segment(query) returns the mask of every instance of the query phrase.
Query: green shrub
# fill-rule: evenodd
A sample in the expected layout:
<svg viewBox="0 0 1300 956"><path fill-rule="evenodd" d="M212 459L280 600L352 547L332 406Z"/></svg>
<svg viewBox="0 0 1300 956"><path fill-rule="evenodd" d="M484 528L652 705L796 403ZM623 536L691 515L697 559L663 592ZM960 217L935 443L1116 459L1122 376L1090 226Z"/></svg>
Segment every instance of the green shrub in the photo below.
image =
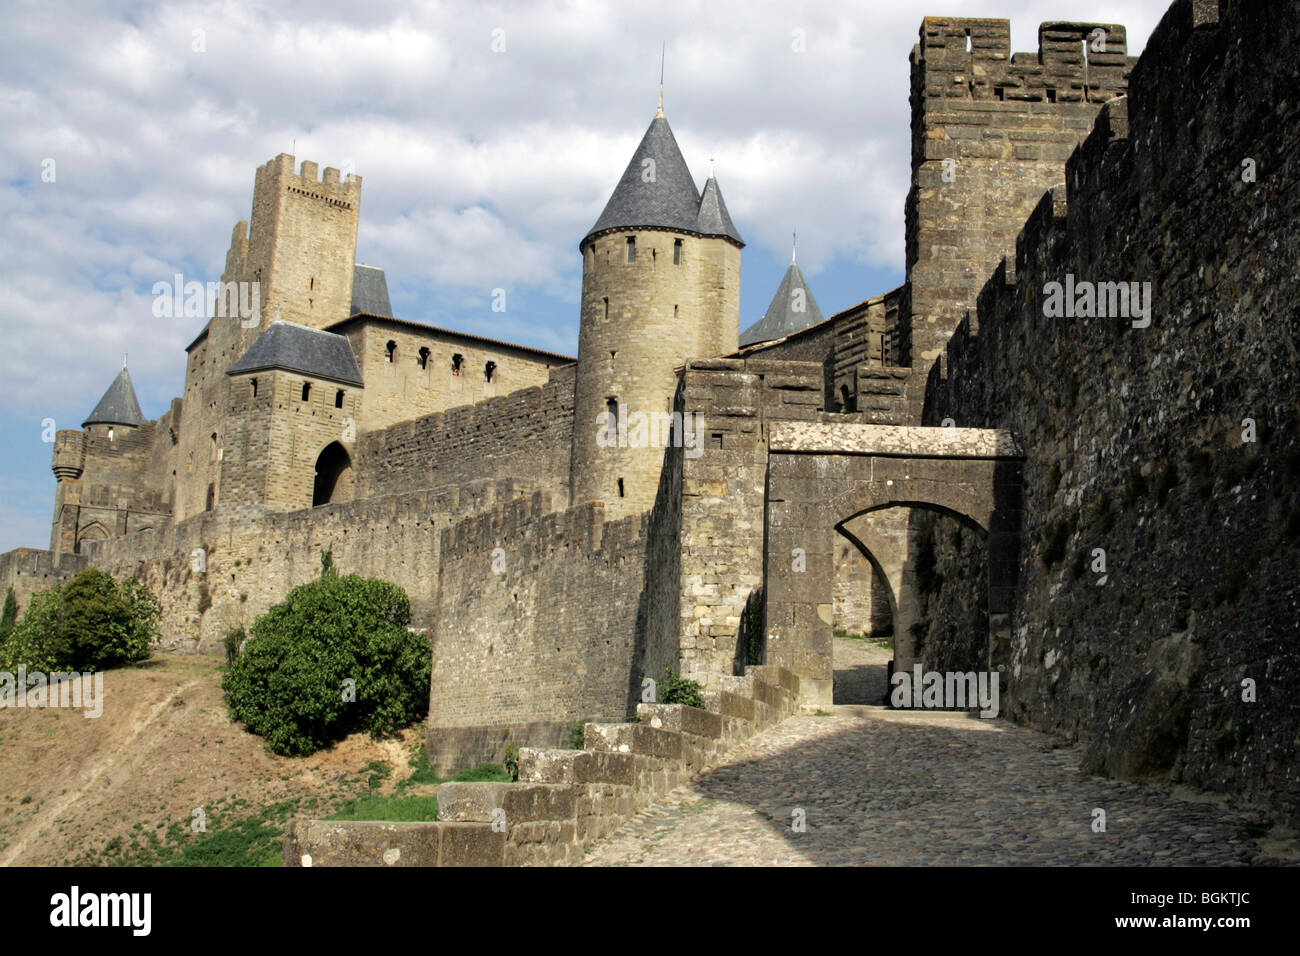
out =
<svg viewBox="0 0 1300 956"><path fill-rule="evenodd" d="M151 642L158 639L159 604L150 592L134 577L121 585L105 572L89 568L56 588L35 594L25 613L0 647L0 662L7 670L22 664L31 669L97 672L148 658Z"/></svg>
<svg viewBox="0 0 1300 956"><path fill-rule="evenodd" d="M665 675L659 687L659 702L665 704L680 704L703 709L704 705L701 686L698 682L680 677L670 667L665 670Z"/></svg>
<svg viewBox="0 0 1300 956"><path fill-rule="evenodd" d="M585 721L578 720L570 723L568 729L570 749L577 750L583 750L585 745Z"/></svg>
<svg viewBox="0 0 1300 956"><path fill-rule="evenodd" d="M431 655L426 639L407 630L410 617L409 599L400 587L380 580L330 574L294 590L254 622L250 639L222 681L232 717L263 738L273 752L284 755L308 754L361 728L378 737L405 727L426 714ZM352 701L344 688L349 686L355 697Z"/></svg>
<svg viewBox="0 0 1300 956"><path fill-rule="evenodd" d="M3 645L16 625L18 616L17 602L13 588L9 586L7 590L2 612L0 612L0 645Z"/></svg>
<svg viewBox="0 0 1300 956"><path fill-rule="evenodd" d="M228 667L232 666L237 658L240 650L247 638L244 628L236 627L227 631L223 642Z"/></svg>

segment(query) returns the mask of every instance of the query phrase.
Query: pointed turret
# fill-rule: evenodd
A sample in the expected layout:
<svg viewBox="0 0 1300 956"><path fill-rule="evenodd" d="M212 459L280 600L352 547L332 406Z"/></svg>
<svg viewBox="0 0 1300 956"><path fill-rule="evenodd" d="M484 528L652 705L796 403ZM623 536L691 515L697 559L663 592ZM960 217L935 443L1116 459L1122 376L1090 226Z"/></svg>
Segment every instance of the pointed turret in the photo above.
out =
<svg viewBox="0 0 1300 956"><path fill-rule="evenodd" d="M574 426L570 475L571 502L604 501L606 520L650 509L655 501L665 454L662 442L608 444L606 431L596 424L672 410L677 384L677 370L687 359L731 354L737 347L741 253L744 244L728 212L716 180L710 175L701 197L662 110L653 119L598 220L579 245L583 258L582 307L574 398Z"/></svg>
<svg viewBox="0 0 1300 956"><path fill-rule="evenodd" d="M741 246L745 245L728 214L715 178L710 177L702 199L666 118L659 114L653 119L600 216L579 245L584 245L594 237L615 230L655 229L726 238Z"/></svg>
<svg viewBox="0 0 1300 956"><path fill-rule="evenodd" d="M703 235L726 237L743 246L744 244L730 217L715 177L711 175L706 184L699 206L696 231Z"/></svg>
<svg viewBox="0 0 1300 956"><path fill-rule="evenodd" d="M666 118L657 115L651 123L598 220L584 238L583 243L603 232L619 229L654 228L695 232L699 208L699 194Z"/></svg>
<svg viewBox="0 0 1300 956"><path fill-rule="evenodd" d="M146 423L128 371L125 365L114 380L89 416L82 424L83 428L93 424L123 425L138 426Z"/></svg>
<svg viewBox="0 0 1300 956"><path fill-rule="evenodd" d="M762 319L745 330L739 337L739 345L743 347L783 337L824 321L823 315L803 274L793 257L779 287Z"/></svg>

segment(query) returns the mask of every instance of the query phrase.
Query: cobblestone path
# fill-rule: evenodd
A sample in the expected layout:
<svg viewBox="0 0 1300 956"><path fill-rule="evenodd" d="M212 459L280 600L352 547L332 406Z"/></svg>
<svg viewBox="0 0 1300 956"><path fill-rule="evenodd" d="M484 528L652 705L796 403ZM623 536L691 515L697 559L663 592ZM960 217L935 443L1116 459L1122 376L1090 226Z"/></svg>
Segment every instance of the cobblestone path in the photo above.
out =
<svg viewBox="0 0 1300 956"><path fill-rule="evenodd" d="M863 639L835 637L833 641L833 695L835 704L882 704L888 685L888 662L893 658L893 651L888 647Z"/></svg>
<svg viewBox="0 0 1300 956"><path fill-rule="evenodd" d="M1242 816L1212 802L1178 799L1166 788L1080 775L1078 748L1061 746L1050 737L1000 720L981 720L961 714L910 714L874 707L837 705L833 716L794 716L750 739L720 765L638 815L588 854L587 865L1155 865L1238 864L1260 859L1261 853ZM1094 809L1105 810L1105 832L1093 832ZM795 810L802 810L805 832L794 831Z"/></svg>

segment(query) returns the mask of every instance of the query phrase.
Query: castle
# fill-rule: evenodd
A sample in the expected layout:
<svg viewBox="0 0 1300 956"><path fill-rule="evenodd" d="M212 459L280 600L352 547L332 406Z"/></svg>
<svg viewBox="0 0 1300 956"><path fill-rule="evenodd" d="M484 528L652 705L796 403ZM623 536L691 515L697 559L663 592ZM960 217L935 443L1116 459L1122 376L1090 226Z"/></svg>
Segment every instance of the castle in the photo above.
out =
<svg viewBox="0 0 1300 956"><path fill-rule="evenodd" d="M393 317L383 271L354 263L362 180L282 155L257 170L251 220L235 227L222 282L258 284L258 316L214 316L188 349L184 392L158 420L145 421L125 368L80 430L58 432L52 461L58 484L50 547L0 555L0 577L24 598L87 565L142 578L161 599L168 639L205 650L318 573L323 548L343 572L379 576L404 586L434 652L427 747L444 773L486 760L503 737L538 747L562 745L574 720L623 720L641 697L642 678L671 667L703 681L764 661L797 673L805 707L832 702L832 630L893 627L896 667L999 671L1007 717L1084 741L1089 769L1139 779L1171 777L1264 803L1297 821L1300 674L1298 361L1297 19L1284 3L1176 0L1138 60L1117 24L1044 22L1036 53L1012 53L1007 20L927 17L911 54L912 182L906 200L906 282L825 319L793 261L766 315L740 336L739 287L743 244L713 177L699 190L660 110L579 250L584 265L577 359ZM1098 283L1150 282L1149 328L1105 314L1049 318L1041 293L1067 276Z"/></svg>

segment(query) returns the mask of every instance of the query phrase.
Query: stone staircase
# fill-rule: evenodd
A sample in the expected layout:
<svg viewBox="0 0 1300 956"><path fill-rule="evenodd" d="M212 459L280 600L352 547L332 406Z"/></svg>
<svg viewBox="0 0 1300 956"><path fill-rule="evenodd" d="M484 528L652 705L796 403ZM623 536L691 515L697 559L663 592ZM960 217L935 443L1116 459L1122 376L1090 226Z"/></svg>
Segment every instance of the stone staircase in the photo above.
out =
<svg viewBox="0 0 1300 956"><path fill-rule="evenodd" d="M727 753L756 733L799 712L799 680L790 670L772 665L748 666L744 676L713 676L703 692L705 710L682 705L638 704L635 722L586 724L583 750L520 749L518 783L445 783L438 789L439 821L402 823L359 821L296 820L290 822L282 845L285 866L464 866L574 865L582 862L586 849L671 790L719 763Z"/></svg>

